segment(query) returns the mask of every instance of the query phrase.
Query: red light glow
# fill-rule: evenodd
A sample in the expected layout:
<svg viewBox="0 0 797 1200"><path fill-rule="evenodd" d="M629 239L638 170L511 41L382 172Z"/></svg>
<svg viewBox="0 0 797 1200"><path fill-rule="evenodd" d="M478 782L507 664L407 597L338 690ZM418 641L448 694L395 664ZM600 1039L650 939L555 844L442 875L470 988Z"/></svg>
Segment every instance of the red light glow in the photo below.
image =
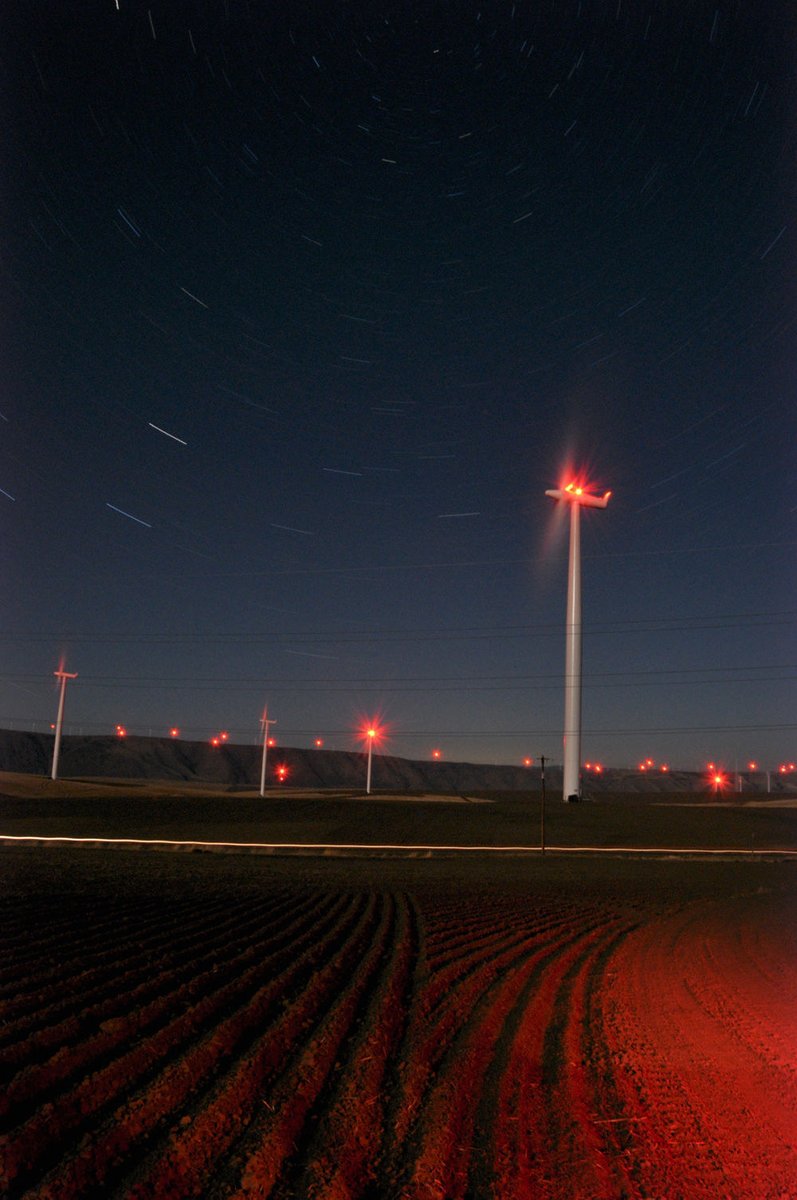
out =
<svg viewBox="0 0 797 1200"><path fill-rule="evenodd" d="M531 767L533 763L533 759L531 757L527 757L523 759L523 763L524 767Z"/></svg>
<svg viewBox="0 0 797 1200"><path fill-rule="evenodd" d="M662 763L660 769L662 773L667 773L669 770L668 764L664 763Z"/></svg>
<svg viewBox="0 0 797 1200"><path fill-rule="evenodd" d="M121 725L116 725L116 735L121 738L125 737L127 732L125 728Z"/></svg>
<svg viewBox="0 0 797 1200"><path fill-rule="evenodd" d="M278 779L280 783L284 783L286 778L288 774L288 768L285 764L281 764L276 767L276 774Z"/></svg>
<svg viewBox="0 0 797 1200"><path fill-rule="evenodd" d="M274 747L276 744L276 738L272 737L267 738L267 743L268 747Z"/></svg>
<svg viewBox="0 0 797 1200"><path fill-rule="evenodd" d="M366 753L374 750L385 742L389 735L389 731L383 719L381 712L377 711L369 714L357 713L356 736L357 741L364 744Z"/></svg>
<svg viewBox="0 0 797 1200"><path fill-rule="evenodd" d="M432 758L438 760L441 758L441 751L438 749L434 749L432 752Z"/></svg>
<svg viewBox="0 0 797 1200"><path fill-rule="evenodd" d="M170 737L175 738L179 737L179 729L176 727L172 727L169 732L170 732Z"/></svg>
<svg viewBox="0 0 797 1200"><path fill-rule="evenodd" d="M319 738L316 738L314 743L317 748L319 748L323 746L323 739Z"/></svg>

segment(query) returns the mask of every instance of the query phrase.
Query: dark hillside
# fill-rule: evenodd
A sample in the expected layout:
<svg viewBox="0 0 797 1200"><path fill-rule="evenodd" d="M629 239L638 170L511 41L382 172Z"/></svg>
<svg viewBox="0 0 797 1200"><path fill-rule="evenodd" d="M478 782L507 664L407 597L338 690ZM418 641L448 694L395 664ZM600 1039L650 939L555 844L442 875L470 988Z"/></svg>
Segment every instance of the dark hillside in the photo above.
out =
<svg viewBox="0 0 797 1200"><path fill-rule="evenodd" d="M261 751L258 746L229 744L215 747L206 742L127 736L65 736L62 741L58 776L63 779L117 779L179 781L213 784L228 789L259 786ZM381 754L373 756L373 791L420 792L451 794L491 791L539 791L540 769L477 763L419 761ZM279 786L275 771L280 764L287 768L286 787L364 789L366 764L364 753L278 747L269 754L268 788ZM657 796L665 792L699 796L708 790L704 775L674 770L667 775L644 775L632 770L605 768L601 776L590 775L584 778L584 796L609 796L614 793ZM53 735L0 729L0 770L46 776L51 771ZM742 798L766 792L765 776L744 777ZM561 790L561 767L547 766L546 783L552 798ZM784 794L787 781L773 775L772 794Z"/></svg>

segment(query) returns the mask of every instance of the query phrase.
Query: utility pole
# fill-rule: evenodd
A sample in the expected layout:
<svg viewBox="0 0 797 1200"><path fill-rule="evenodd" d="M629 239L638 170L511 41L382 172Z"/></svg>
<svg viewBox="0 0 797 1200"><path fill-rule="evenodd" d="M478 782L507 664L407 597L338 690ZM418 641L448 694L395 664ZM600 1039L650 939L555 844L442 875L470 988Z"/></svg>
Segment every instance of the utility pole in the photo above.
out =
<svg viewBox="0 0 797 1200"><path fill-rule="evenodd" d="M545 755L540 756L541 768L541 796L540 819L540 835L541 853L544 857L545 851L545 802L546 798L545 785Z"/></svg>
<svg viewBox="0 0 797 1200"><path fill-rule="evenodd" d="M563 488L547 490L545 494L554 500L570 502L570 529L568 582L566 622L565 707L564 732L563 797L565 802L579 801L581 794L580 780L582 657L580 513L582 506L605 509L612 493L608 491L602 496L587 493L581 485L571 482Z"/></svg>
<svg viewBox="0 0 797 1200"><path fill-rule="evenodd" d="M56 725L51 776L52 780L56 780L60 747L65 701L66 684L68 680L77 678L77 673L69 673L60 668L54 672L54 676L60 680L60 691Z"/></svg>
<svg viewBox="0 0 797 1200"><path fill-rule="evenodd" d="M269 719L267 715L267 707L266 705L261 721L263 729L263 748L261 769L260 792L261 797L265 797L266 767L267 763L268 743L269 727L277 723L275 719Z"/></svg>

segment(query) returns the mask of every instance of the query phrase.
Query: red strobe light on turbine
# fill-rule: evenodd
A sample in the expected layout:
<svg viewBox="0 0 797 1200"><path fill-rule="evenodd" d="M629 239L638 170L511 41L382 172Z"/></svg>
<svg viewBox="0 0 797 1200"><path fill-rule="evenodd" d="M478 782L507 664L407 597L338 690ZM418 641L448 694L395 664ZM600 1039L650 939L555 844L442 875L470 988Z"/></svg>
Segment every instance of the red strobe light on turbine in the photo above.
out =
<svg viewBox="0 0 797 1200"><path fill-rule="evenodd" d="M606 508L611 494L608 490L601 497L587 492L583 486L572 481L563 488L546 490L546 495L552 499L570 504L570 527L566 630L565 692L563 794L564 801L577 801L580 797L579 769L581 742L582 641L581 590L580 513L582 507Z"/></svg>

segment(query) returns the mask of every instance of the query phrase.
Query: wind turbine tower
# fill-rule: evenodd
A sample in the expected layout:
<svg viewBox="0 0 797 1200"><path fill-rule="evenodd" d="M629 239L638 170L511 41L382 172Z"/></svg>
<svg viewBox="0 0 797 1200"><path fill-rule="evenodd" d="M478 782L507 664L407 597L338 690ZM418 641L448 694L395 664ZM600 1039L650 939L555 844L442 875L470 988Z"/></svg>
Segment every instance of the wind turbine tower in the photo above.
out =
<svg viewBox="0 0 797 1200"><path fill-rule="evenodd" d="M579 801L580 797L582 650L580 511L582 507L606 508L611 494L609 490L601 496L589 493L580 485L569 483L562 489L547 490L546 495L557 501L570 503L570 517L569 559L566 628L565 697L563 749L563 798L565 802Z"/></svg>

